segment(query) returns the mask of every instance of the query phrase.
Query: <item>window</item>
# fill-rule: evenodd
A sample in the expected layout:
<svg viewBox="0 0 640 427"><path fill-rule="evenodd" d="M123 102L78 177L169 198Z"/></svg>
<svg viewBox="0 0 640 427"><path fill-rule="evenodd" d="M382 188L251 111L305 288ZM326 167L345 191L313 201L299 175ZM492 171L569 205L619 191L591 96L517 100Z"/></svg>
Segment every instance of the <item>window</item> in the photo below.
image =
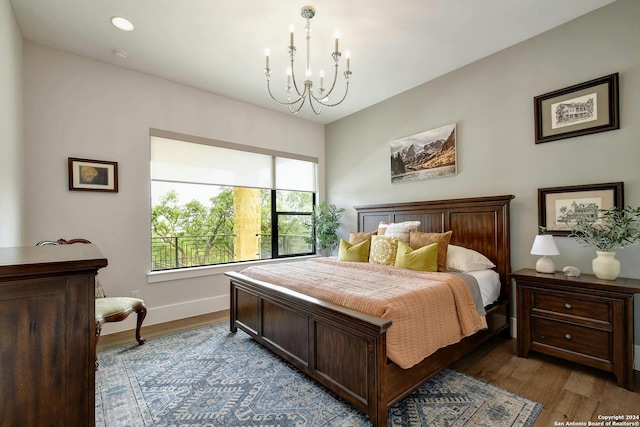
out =
<svg viewBox="0 0 640 427"><path fill-rule="evenodd" d="M317 159L198 138L196 143L154 135L152 131L151 142L151 236L152 271L314 254L311 214L316 201L316 177Z"/></svg>

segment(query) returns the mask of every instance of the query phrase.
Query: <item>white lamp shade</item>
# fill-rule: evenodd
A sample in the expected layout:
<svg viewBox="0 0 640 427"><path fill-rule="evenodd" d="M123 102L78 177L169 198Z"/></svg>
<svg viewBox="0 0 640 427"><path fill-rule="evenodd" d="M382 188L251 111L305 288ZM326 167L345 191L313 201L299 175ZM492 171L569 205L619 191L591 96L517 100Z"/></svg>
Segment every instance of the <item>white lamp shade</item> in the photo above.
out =
<svg viewBox="0 0 640 427"><path fill-rule="evenodd" d="M536 271L543 273L552 273L556 270L553 261L546 256L559 255L559 252L552 235L537 235L535 239L530 253L534 255L543 255L536 263Z"/></svg>
<svg viewBox="0 0 640 427"><path fill-rule="evenodd" d="M530 254L535 255L559 255L559 251L555 243L554 239L552 235L536 235Z"/></svg>

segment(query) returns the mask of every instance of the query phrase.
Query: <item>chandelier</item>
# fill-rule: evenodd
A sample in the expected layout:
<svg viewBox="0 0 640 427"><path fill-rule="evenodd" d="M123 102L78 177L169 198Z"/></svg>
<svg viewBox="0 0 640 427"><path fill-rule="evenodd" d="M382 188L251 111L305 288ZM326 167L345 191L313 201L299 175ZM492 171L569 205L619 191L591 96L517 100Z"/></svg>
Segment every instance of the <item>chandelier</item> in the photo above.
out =
<svg viewBox="0 0 640 427"><path fill-rule="evenodd" d="M335 64L333 80L328 91L324 86L324 73L320 70L319 77L319 86L317 90L313 91L313 82L311 78L310 49L310 19L315 16L315 8L311 6L303 6L300 12L301 16L306 19L305 29L307 50L304 86L301 90L296 79L294 68L294 60L296 51L293 28L290 27L290 43L288 50L290 61L290 67L287 71L287 84L285 88L286 101L280 101L273 95L270 85L271 69L269 65L269 50L266 51L266 66L264 70L269 94L274 101L282 105L286 105L292 114L299 112L308 98L310 107L316 115L320 114L323 106L330 107L336 106L343 102L347 95L349 86L349 81L351 74L349 56L346 52L346 69L343 73L346 83L346 88L342 97L339 101L332 103L330 99L335 87L338 76L339 61L342 55L338 48L339 42L337 33L335 40L335 51L331 54Z"/></svg>

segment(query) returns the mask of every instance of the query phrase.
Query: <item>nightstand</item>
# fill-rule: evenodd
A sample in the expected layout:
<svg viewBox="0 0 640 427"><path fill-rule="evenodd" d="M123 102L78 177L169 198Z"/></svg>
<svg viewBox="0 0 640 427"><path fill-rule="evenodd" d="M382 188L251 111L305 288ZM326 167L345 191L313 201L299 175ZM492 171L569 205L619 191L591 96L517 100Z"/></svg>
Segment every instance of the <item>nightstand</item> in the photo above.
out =
<svg viewBox="0 0 640 427"><path fill-rule="evenodd" d="M517 327L517 356L526 358L531 350L612 372L617 380L617 384L630 390L634 390L633 355L633 295L640 292L640 280L623 278L612 281L598 279L594 275L584 274L579 277L566 277L562 272L548 273L539 273L532 269L521 269L510 275L516 281Z"/></svg>

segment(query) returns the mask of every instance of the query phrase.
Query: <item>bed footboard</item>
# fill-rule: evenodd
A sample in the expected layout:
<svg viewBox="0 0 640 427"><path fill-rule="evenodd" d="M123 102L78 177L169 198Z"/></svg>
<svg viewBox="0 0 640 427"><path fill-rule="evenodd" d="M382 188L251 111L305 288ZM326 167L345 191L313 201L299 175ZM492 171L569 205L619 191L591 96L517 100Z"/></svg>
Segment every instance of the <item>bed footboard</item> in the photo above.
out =
<svg viewBox="0 0 640 427"><path fill-rule="evenodd" d="M382 395L384 376L381 368L386 365L386 332L392 322L312 298L278 286L248 278L238 273L226 273L230 278L230 293L231 299L230 330L235 333L238 328L249 334L257 341L368 415L374 426L387 426L387 407Z"/></svg>

